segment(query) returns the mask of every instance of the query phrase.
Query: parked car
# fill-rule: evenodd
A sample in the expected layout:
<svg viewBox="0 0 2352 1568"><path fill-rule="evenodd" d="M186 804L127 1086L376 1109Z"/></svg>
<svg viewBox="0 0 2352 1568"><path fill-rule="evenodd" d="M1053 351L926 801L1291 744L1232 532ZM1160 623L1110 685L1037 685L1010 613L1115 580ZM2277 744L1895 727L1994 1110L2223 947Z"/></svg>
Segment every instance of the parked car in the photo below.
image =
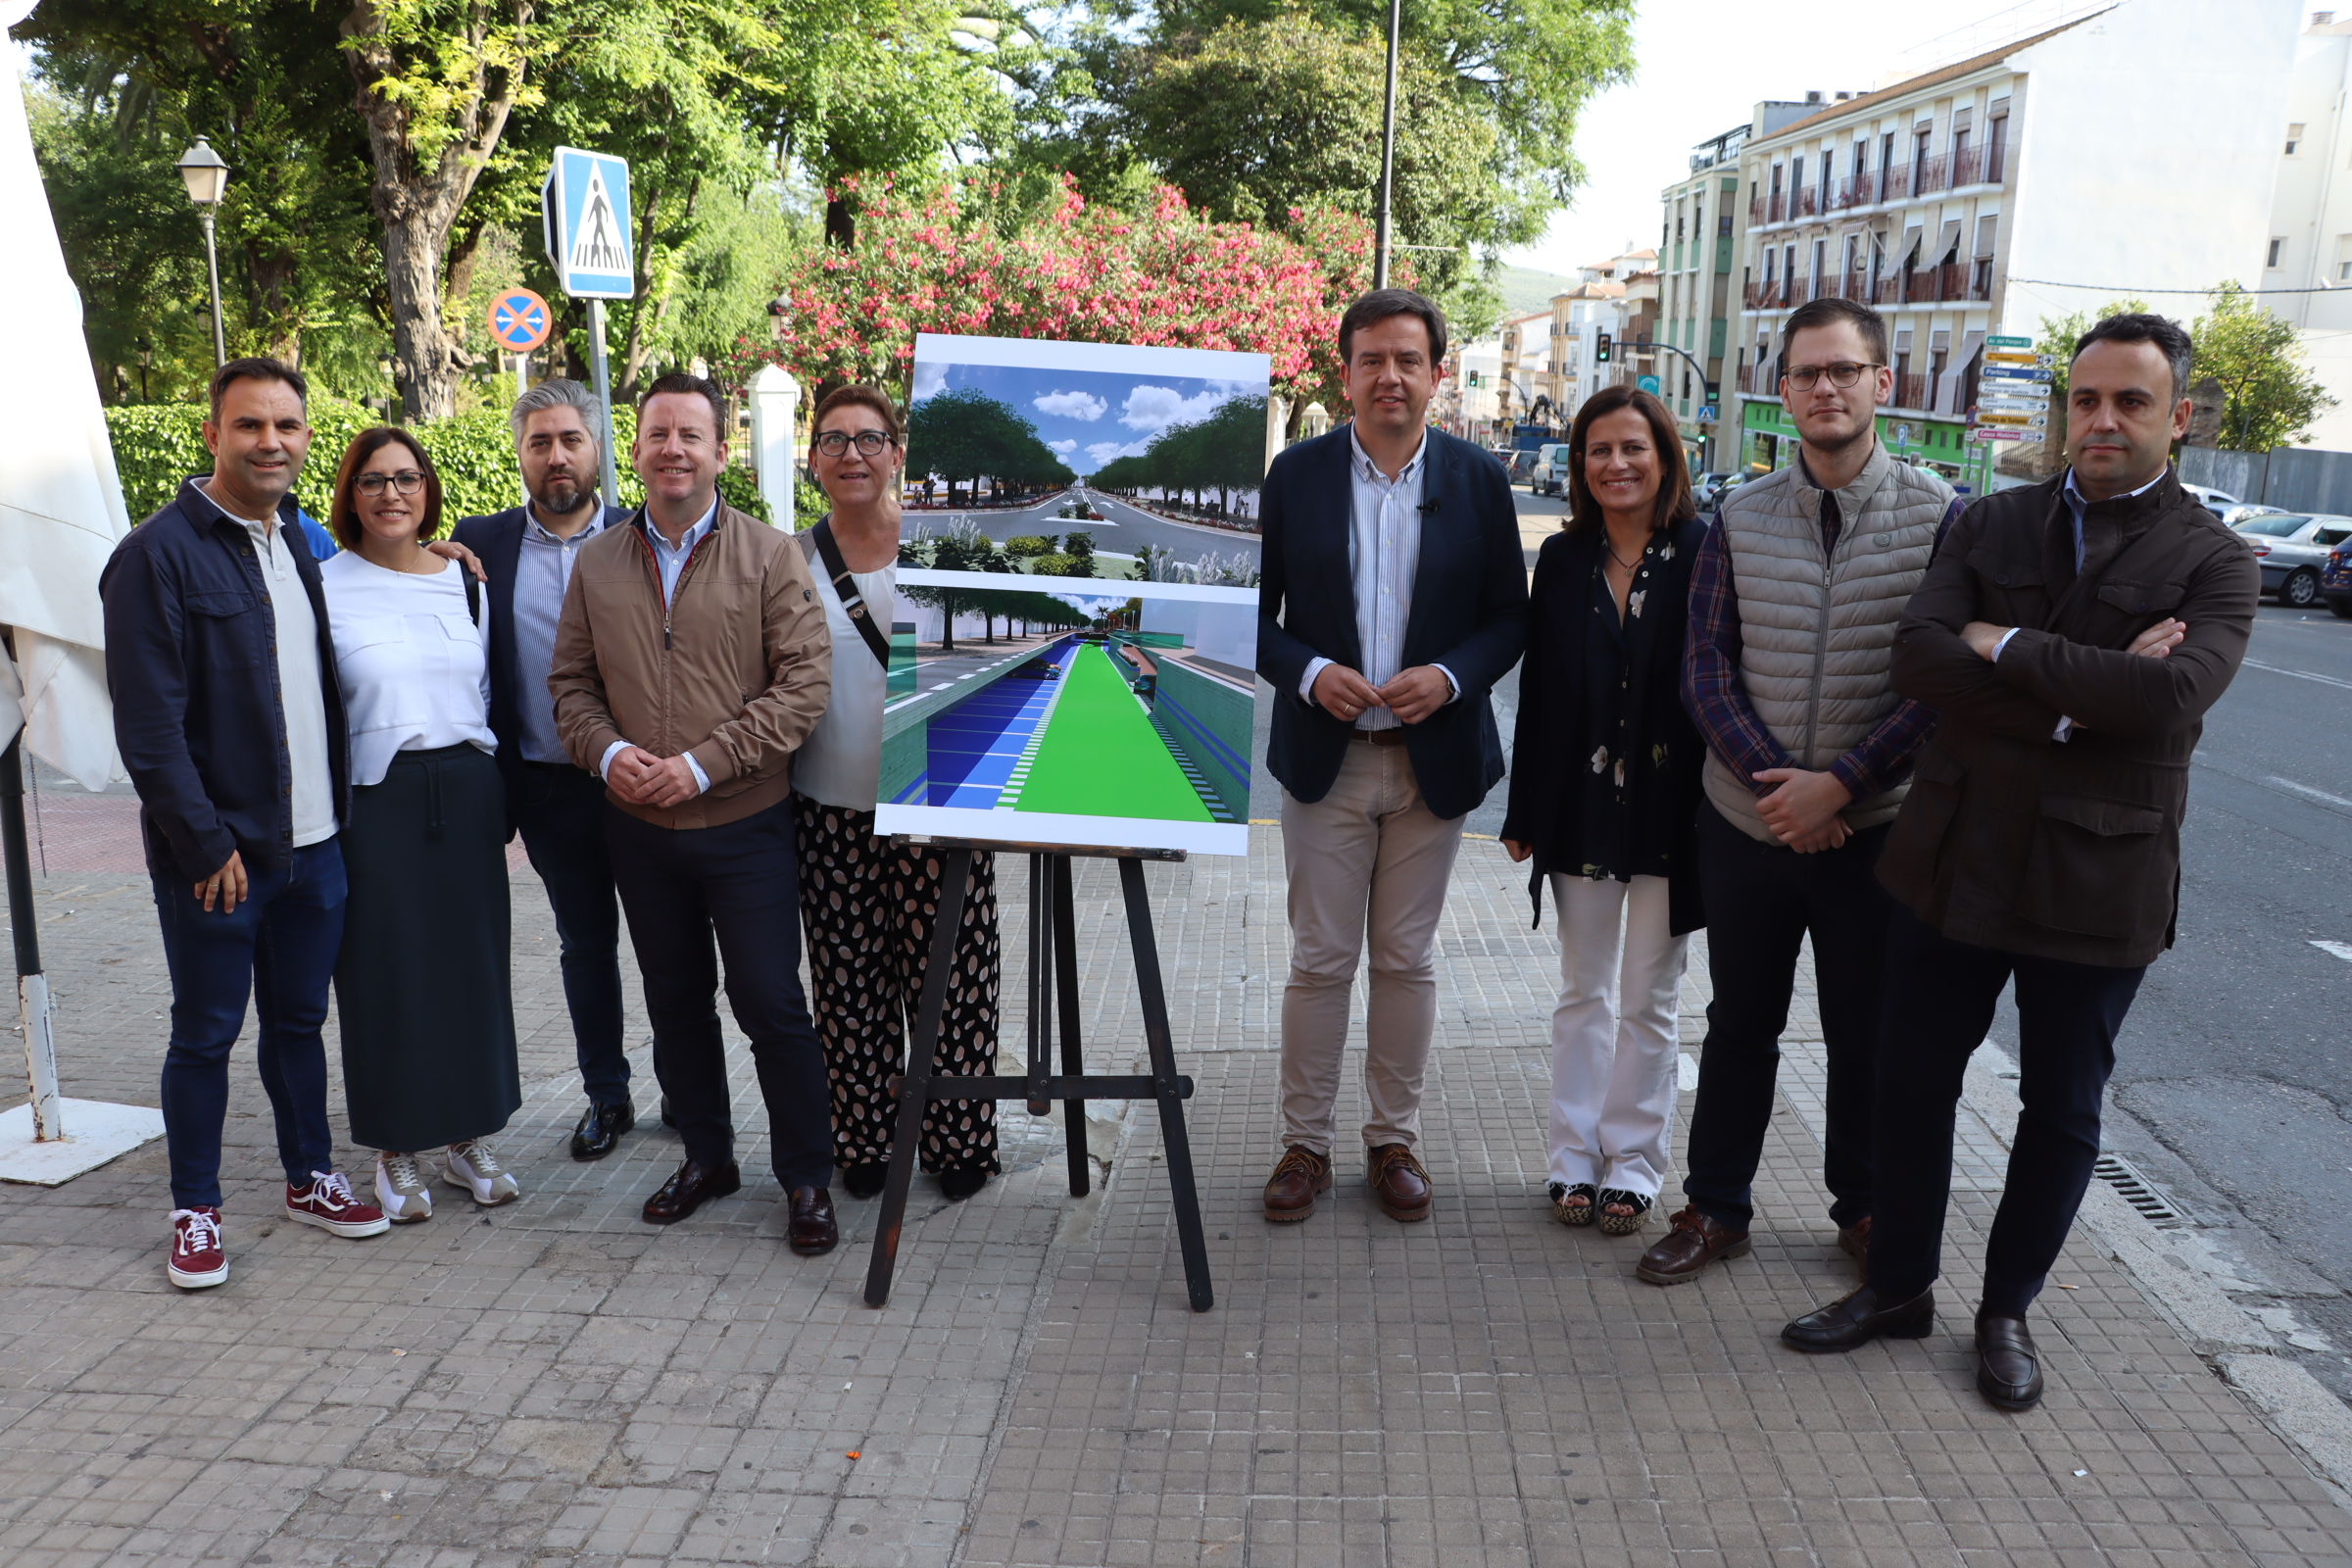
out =
<svg viewBox="0 0 2352 1568"><path fill-rule="evenodd" d="M2240 499L2228 493L2209 487L2183 483L2180 487L2218 516L2223 516L2229 510L2244 505Z"/></svg>
<svg viewBox="0 0 2352 1568"><path fill-rule="evenodd" d="M2352 618L2352 543L2346 543L2331 550L2322 569L2321 591L2333 613L2340 618Z"/></svg>
<svg viewBox="0 0 2352 1568"><path fill-rule="evenodd" d="M2218 513L2224 522L2233 528L2242 522L2258 515L2283 515L2287 510L2259 504L2242 504Z"/></svg>
<svg viewBox="0 0 2352 1568"><path fill-rule="evenodd" d="M1529 480L1539 455L1535 450L1514 450L1502 455L1507 468L1509 481L1515 483Z"/></svg>
<svg viewBox="0 0 2352 1568"><path fill-rule="evenodd" d="M1564 443L1549 443L1539 448L1530 478L1531 491L1538 495L1558 496L1565 494L1569 486L1568 464L1570 447Z"/></svg>
<svg viewBox="0 0 2352 1568"><path fill-rule="evenodd" d="M1692 478L1692 489L1693 499L1702 513L1708 511L1714 494L1732 474L1726 469L1695 473Z"/></svg>
<svg viewBox="0 0 2352 1568"><path fill-rule="evenodd" d="M1718 514L1724 500L1731 492L1756 476L1745 472L1735 472L1724 475L1700 504L1699 509L1702 514L1711 515Z"/></svg>
<svg viewBox="0 0 2352 1568"><path fill-rule="evenodd" d="M2322 571L2327 567L2330 551L2352 538L2352 515L2281 514L2256 516L2238 525L2235 530L2249 539L2261 568L2264 591L2276 593L2281 604L2304 610L2320 603L2323 592Z"/></svg>

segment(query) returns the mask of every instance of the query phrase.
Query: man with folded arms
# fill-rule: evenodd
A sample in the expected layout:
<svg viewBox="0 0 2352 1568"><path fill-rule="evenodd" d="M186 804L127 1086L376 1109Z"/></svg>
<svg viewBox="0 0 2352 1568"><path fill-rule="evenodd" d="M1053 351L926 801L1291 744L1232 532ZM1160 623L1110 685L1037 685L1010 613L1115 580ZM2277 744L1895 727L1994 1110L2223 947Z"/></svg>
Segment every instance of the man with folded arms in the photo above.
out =
<svg viewBox="0 0 2352 1568"><path fill-rule="evenodd" d="M832 1146L826 1070L797 973L799 934L790 770L793 756L824 710L831 687L830 642L812 579L793 539L721 503L715 482L727 460L725 398L710 380L676 372L657 379L642 400L632 459L648 502L625 525L603 531L580 550L567 590L550 675L557 724L572 760L606 780L606 845L645 986L657 1075L686 1149L684 1162L643 1207L648 1222L672 1223L741 1187L716 999L722 959L729 1001L750 1045L769 1117L772 1168L789 1200L788 1244L804 1255L829 1251L839 1240L829 1191Z"/></svg>
<svg viewBox="0 0 2352 1568"><path fill-rule="evenodd" d="M2043 1374L2025 1319L2067 1237L2099 1152L2102 1100L2120 1029L2148 964L2173 942L2188 770L2207 710L2230 685L2246 649L2261 583L2249 547L2181 489L2168 456L2189 421L2190 339L2175 321L2137 313L2103 319L2078 342L2067 388L2069 471L2040 485L2007 490L1973 505L1951 529L1897 629L1893 685L1937 715L1877 872L1898 903L1889 939L1874 1132L1875 1222L1863 1289L1787 1325L1784 1341L1804 1351L1847 1350L1883 1334L1913 1339L1931 1333L1962 1075L2005 987L2015 982L2022 1109L1986 1251L1983 1299L1975 1324L1979 1391L2003 1409L2030 1409L2043 1395Z"/></svg>

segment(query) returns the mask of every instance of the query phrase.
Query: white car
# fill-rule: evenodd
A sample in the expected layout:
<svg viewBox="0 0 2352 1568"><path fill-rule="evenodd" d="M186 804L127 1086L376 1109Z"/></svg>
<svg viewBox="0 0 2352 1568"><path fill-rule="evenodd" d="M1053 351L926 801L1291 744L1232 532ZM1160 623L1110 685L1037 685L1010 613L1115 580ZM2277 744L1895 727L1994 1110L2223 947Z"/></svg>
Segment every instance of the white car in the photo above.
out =
<svg viewBox="0 0 2352 1568"><path fill-rule="evenodd" d="M1568 467L1570 448L1566 443L1551 443L1540 447L1530 480L1532 494L1559 496L1567 492L1569 484Z"/></svg>
<svg viewBox="0 0 2352 1568"><path fill-rule="evenodd" d="M2223 517L2230 510L2245 505L2239 498L2214 488L2183 482L2181 488L2219 517Z"/></svg>

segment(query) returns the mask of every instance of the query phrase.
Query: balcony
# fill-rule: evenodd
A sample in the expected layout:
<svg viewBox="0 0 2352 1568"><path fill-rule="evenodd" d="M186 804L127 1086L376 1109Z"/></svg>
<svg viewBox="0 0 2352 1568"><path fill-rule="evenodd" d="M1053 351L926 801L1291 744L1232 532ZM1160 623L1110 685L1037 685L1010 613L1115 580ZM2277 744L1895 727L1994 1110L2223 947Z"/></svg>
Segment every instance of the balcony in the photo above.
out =
<svg viewBox="0 0 2352 1568"><path fill-rule="evenodd" d="M1896 377L1891 407L1924 411L1929 409L1929 377L1922 374L1904 374Z"/></svg>
<svg viewBox="0 0 2352 1568"><path fill-rule="evenodd" d="M1876 198L1879 203L1897 202L1908 198L1911 192L1911 169L1907 166L1893 166L1883 170L1877 177L1881 188Z"/></svg>
<svg viewBox="0 0 2352 1568"><path fill-rule="evenodd" d="M1984 147L1973 146L1961 150L1952 156L1951 172L1953 188L1957 188L1982 182L1984 177Z"/></svg>
<svg viewBox="0 0 2352 1568"><path fill-rule="evenodd" d="M1768 363L1750 368L1740 378L1742 388L1750 394L1762 396L1773 396L1779 393L1779 377L1774 366Z"/></svg>
<svg viewBox="0 0 2352 1568"><path fill-rule="evenodd" d="M1748 309L1775 309L1784 307L1790 303L1786 285L1781 279L1770 278L1760 281L1749 280L1743 287L1743 306Z"/></svg>
<svg viewBox="0 0 2352 1568"><path fill-rule="evenodd" d="M1764 196L1760 192L1751 196L1748 222L1751 227L1761 225L1765 220L1766 206Z"/></svg>
<svg viewBox="0 0 2352 1568"><path fill-rule="evenodd" d="M1817 215L1819 209L1818 193L1816 187L1806 186L1793 191L1792 217L1799 220Z"/></svg>
<svg viewBox="0 0 2352 1568"><path fill-rule="evenodd" d="M1912 195L1921 196L1945 190L1946 160L1942 154L1916 158L1912 168Z"/></svg>
<svg viewBox="0 0 2352 1568"><path fill-rule="evenodd" d="M1841 211L1872 205L1875 200L1876 181L1869 172L1846 177L1838 186L1835 208Z"/></svg>

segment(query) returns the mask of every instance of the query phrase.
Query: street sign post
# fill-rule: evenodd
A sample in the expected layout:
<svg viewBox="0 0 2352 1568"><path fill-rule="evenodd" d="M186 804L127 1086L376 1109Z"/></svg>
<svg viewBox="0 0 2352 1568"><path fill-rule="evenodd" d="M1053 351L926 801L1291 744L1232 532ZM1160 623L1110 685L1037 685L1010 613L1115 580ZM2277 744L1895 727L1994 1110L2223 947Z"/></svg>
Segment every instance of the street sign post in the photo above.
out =
<svg viewBox="0 0 2352 1568"><path fill-rule="evenodd" d="M2053 370L2046 368L1995 365L1988 365L1981 371L1980 381L1988 381L2049 384L2054 378Z"/></svg>
<svg viewBox="0 0 2352 1568"><path fill-rule="evenodd" d="M1994 335L1987 338L1985 346L1992 350L2033 350L2035 341L2030 337Z"/></svg>
<svg viewBox="0 0 2352 1568"><path fill-rule="evenodd" d="M568 295L588 301L592 365L603 416L603 472L605 505L617 503L617 477L603 301L634 298L634 257L628 164L615 156L559 146L543 185L543 238L559 282Z"/></svg>
<svg viewBox="0 0 2352 1568"><path fill-rule="evenodd" d="M1717 421L1719 417L1719 411L1714 405L1706 405L1699 409L1696 416L1696 421L1700 423L1712 423Z"/></svg>

